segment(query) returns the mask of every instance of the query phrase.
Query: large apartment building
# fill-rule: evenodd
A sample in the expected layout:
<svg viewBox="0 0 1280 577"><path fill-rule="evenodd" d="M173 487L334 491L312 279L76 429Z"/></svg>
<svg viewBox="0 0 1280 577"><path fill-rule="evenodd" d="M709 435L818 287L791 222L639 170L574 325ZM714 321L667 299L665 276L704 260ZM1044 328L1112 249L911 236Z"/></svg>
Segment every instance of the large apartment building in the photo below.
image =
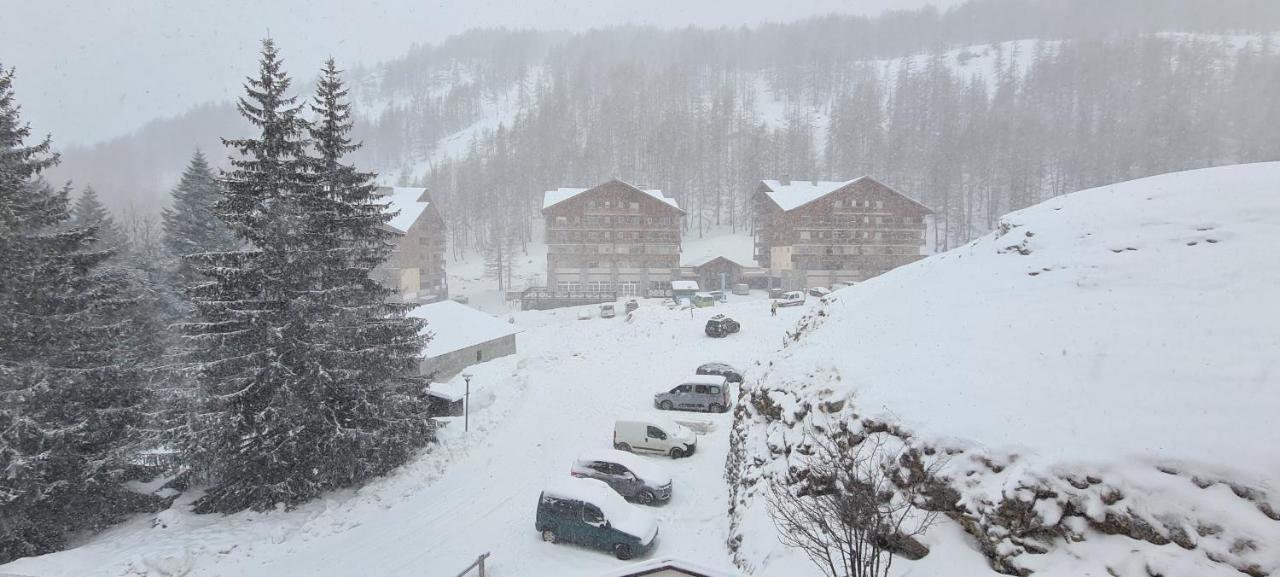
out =
<svg viewBox="0 0 1280 577"><path fill-rule="evenodd" d="M616 292L620 296L670 296L670 281L679 275L681 218L684 214L675 201L657 190L646 190L615 179L590 188L562 188L545 192L542 212L545 220L547 247L547 287L557 291L579 293Z"/></svg>
<svg viewBox="0 0 1280 577"><path fill-rule="evenodd" d="M445 268L446 228L441 214L425 188L403 187L378 187L379 202L388 203L391 210L398 213L386 224L398 234L396 245L387 261L373 271L372 277L397 292L398 299L410 302L432 303L449 297Z"/></svg>
<svg viewBox="0 0 1280 577"><path fill-rule="evenodd" d="M921 248L925 245L927 219L933 212L921 203L869 177L841 182L793 181L785 178L761 181L755 193L755 254L757 262L786 290L861 281L922 258Z"/></svg>

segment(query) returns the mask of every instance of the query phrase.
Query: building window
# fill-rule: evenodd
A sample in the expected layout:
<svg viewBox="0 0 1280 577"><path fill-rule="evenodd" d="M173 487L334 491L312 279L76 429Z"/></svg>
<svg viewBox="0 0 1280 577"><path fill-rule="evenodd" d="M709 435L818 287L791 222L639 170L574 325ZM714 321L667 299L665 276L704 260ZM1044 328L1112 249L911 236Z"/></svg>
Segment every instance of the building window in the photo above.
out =
<svg viewBox="0 0 1280 577"><path fill-rule="evenodd" d="M883 207L883 201L876 201L876 208L878 209L882 209Z"/></svg>
<svg viewBox="0 0 1280 577"><path fill-rule="evenodd" d="M556 224L560 226L565 226L569 223L567 217L563 216L557 216L555 220Z"/></svg>
<svg viewBox="0 0 1280 577"><path fill-rule="evenodd" d="M482 362L483 351L481 350L477 350L476 353L476 361L477 363Z"/></svg>
<svg viewBox="0 0 1280 577"><path fill-rule="evenodd" d="M639 203L637 202L631 202L630 205L630 209L633 210L639 210Z"/></svg>
<svg viewBox="0 0 1280 577"><path fill-rule="evenodd" d="M800 239L803 240L810 240L810 232L808 231L801 231L800 234Z"/></svg>
<svg viewBox="0 0 1280 577"><path fill-rule="evenodd" d="M833 203L834 208L839 209L843 207L843 201L839 200L835 200Z"/></svg>

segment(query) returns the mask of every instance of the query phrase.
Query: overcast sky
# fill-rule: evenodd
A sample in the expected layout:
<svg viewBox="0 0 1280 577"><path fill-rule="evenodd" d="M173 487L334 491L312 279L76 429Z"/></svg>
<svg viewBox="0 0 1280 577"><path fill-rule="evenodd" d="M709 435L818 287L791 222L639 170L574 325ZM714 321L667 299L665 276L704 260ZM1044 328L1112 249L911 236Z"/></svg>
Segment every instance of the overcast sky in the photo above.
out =
<svg viewBox="0 0 1280 577"><path fill-rule="evenodd" d="M375 0L364 2L352 0L134 0L54 1L0 0L0 66L17 67L16 90L26 119L38 133L52 132L58 145L94 142L131 131L149 119L178 114L199 103L237 97L243 77L254 70L258 41L269 33L278 43L294 77L308 77L330 53L343 64L375 62L400 55L415 43L432 43L474 27L514 27L576 30L625 23L651 24L665 27L738 25L791 20L833 12L871 14L890 8L912 9L928 3L955 4L955 0L471 0Z"/></svg>

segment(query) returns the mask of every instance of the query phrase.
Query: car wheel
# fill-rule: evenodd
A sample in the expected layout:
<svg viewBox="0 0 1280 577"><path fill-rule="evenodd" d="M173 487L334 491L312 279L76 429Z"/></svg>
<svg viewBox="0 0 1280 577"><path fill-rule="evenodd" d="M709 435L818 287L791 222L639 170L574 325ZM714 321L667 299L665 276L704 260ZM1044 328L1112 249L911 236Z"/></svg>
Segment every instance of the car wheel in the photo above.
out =
<svg viewBox="0 0 1280 577"><path fill-rule="evenodd" d="M709 405L709 411L715 413L719 413L724 412L724 407L719 404L713 403Z"/></svg>
<svg viewBox="0 0 1280 577"><path fill-rule="evenodd" d="M684 452L682 448L676 447L670 450L670 457L674 459L680 458L684 456Z"/></svg>
<svg viewBox="0 0 1280 577"><path fill-rule="evenodd" d="M626 452L632 452L631 447L626 443L619 443L615 445L615 449Z"/></svg>
<svg viewBox="0 0 1280 577"><path fill-rule="evenodd" d="M542 531L542 537L543 541L550 543L557 543L557 537L555 533L551 529L547 529Z"/></svg>
<svg viewBox="0 0 1280 577"><path fill-rule="evenodd" d="M654 503L657 497L650 490L644 490L636 495L637 502L643 505L650 505Z"/></svg>
<svg viewBox="0 0 1280 577"><path fill-rule="evenodd" d="M659 408L663 410L672 410L673 404L669 401L663 401L659 404Z"/></svg>
<svg viewBox="0 0 1280 577"><path fill-rule="evenodd" d="M614 544L613 550L617 559L622 560L628 560L632 558L632 552L630 546L622 543Z"/></svg>

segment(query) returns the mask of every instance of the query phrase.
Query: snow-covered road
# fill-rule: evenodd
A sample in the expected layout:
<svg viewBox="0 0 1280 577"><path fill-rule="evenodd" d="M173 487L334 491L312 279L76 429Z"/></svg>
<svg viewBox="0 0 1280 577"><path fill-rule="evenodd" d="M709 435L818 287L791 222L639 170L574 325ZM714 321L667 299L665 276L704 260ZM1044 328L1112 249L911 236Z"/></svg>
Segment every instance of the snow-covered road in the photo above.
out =
<svg viewBox="0 0 1280 577"><path fill-rule="evenodd" d="M619 318L578 321L574 309L515 313L516 322L526 329L518 338L519 354L473 367L471 432L464 436L460 417L443 428L441 446L403 470L360 491L342 494L291 511L218 517L193 515L178 507L160 514L161 524L153 528L151 515L130 521L73 550L0 567L0 571L46 577L141 575L170 575L244 577L293 575L409 577L454 576L481 553L490 552L487 567L492 576L591 576L622 564L604 552L542 542L532 527L537 495L547 482L568 475L571 461L581 450L610 448L613 420L620 416L651 411L652 394L671 385L705 361L720 360L747 369L779 348L785 333L810 306L783 309L773 318L760 294L711 309L669 311L656 300L644 301L632 322ZM680 461L648 456L672 472L674 487L671 503L652 509L661 524L656 555L684 557L710 566L728 566L727 490L723 478L731 414L677 414L712 421L714 430L700 438L698 454ZM729 313L743 323L742 332L725 339L710 339L701 333L705 319L717 312Z"/></svg>

